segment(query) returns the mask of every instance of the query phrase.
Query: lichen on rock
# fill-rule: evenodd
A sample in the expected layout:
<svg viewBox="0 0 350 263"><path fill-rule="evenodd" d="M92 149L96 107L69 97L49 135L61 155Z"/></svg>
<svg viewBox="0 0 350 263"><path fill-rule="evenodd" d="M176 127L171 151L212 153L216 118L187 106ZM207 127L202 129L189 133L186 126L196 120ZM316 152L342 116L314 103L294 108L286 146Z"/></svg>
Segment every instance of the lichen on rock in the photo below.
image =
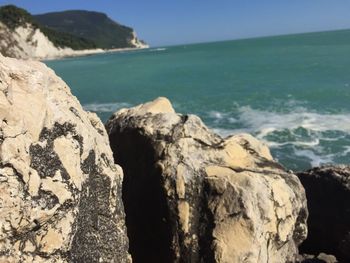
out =
<svg viewBox="0 0 350 263"><path fill-rule="evenodd" d="M176 114L169 101L165 97L156 100L130 109L123 109L114 114L106 124L115 160L124 169L123 197L126 213L126 222L130 244L130 252L135 262L294 262L298 254L298 245L306 238L307 232L306 222L307 214L305 192L297 177L274 161L267 147L248 134L235 135L224 139L209 130L197 116Z"/></svg>
<svg viewBox="0 0 350 263"><path fill-rule="evenodd" d="M104 127L95 114L85 112L76 98L72 96L67 85L41 62L21 61L0 56L0 262L129 262L128 245L124 221L124 212L121 196L121 183L123 175L120 167L115 165Z"/></svg>

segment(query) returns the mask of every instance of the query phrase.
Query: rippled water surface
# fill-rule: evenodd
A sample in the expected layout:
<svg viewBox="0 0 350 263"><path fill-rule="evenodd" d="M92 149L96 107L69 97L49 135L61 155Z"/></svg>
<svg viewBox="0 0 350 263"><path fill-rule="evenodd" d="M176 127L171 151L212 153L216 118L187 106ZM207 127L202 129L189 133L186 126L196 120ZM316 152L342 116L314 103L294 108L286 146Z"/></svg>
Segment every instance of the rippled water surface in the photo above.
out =
<svg viewBox="0 0 350 263"><path fill-rule="evenodd" d="M178 112L198 114L207 125L223 136L240 132L249 132L266 142L270 147L275 158L290 169L299 170L326 163L350 163L350 31L328 32L213 43L150 49L123 53L114 53L78 58L45 62L52 68L66 81L87 110L96 111L104 121L117 109L134 105L162 96L168 97Z"/></svg>

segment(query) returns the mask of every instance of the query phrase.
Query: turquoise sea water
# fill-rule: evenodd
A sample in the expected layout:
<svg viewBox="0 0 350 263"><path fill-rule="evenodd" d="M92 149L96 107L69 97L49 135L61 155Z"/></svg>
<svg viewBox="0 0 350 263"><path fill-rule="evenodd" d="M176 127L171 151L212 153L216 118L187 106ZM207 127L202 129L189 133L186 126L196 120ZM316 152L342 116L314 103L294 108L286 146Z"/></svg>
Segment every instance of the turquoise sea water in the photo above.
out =
<svg viewBox="0 0 350 263"><path fill-rule="evenodd" d="M240 132L249 132L268 144L275 158L290 169L299 170L326 163L350 163L350 31L328 32L244 40L159 48L120 53L114 53L45 62L68 83L72 90L87 110L95 111L105 122L113 112L122 107L127 107L151 100L159 96L165 96L169 98L178 112L198 114L207 125L223 136Z"/></svg>

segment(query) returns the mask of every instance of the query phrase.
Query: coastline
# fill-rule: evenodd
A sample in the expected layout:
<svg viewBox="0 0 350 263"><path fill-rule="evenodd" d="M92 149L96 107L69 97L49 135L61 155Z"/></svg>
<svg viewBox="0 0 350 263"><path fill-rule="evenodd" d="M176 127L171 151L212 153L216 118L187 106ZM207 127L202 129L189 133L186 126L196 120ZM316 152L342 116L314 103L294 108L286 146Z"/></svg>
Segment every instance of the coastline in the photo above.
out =
<svg viewBox="0 0 350 263"><path fill-rule="evenodd" d="M45 61L58 60L68 58L81 57L107 53L115 53L119 52L130 51L141 50L150 48L149 46L146 46L142 47L125 48L105 49L78 50L74 50L67 52L64 50L62 50L62 54L54 56L51 56L43 58L33 58L34 60Z"/></svg>

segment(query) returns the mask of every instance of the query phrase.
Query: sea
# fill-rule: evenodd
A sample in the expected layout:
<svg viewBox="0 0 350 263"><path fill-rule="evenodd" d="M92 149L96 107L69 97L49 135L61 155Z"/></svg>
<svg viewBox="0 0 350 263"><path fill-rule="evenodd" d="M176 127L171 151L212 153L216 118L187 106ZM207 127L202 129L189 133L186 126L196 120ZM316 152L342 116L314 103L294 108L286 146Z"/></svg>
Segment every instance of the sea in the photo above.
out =
<svg viewBox="0 0 350 263"><path fill-rule="evenodd" d="M50 67L70 86L72 92L80 101L86 110L96 112L104 122L118 109L132 106L164 96L170 99L177 112L185 114L197 114L205 124L223 137L244 132L253 135L267 144L275 158L288 169L298 171L325 164L350 164L350 30L335 31L207 43L151 48L142 50L103 54L44 62Z"/></svg>

